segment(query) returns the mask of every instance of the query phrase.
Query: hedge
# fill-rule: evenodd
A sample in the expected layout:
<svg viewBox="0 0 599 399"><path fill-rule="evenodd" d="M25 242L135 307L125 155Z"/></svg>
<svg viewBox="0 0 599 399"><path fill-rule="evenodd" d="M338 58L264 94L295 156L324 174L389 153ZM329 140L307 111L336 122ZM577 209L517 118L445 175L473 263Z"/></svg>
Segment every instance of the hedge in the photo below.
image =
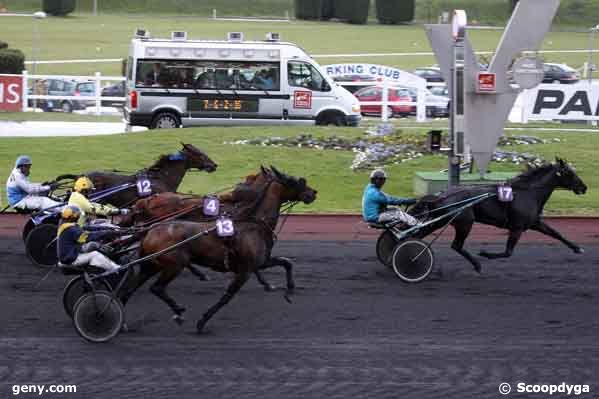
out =
<svg viewBox="0 0 599 399"><path fill-rule="evenodd" d="M43 0L43 11L47 13L47 14L59 16L64 16L74 11L76 4L76 0Z"/></svg>
<svg viewBox="0 0 599 399"><path fill-rule="evenodd" d="M370 0L355 0L351 1L343 0L334 0L334 7L335 17L355 24L366 24L368 19L368 14L370 6Z"/></svg>
<svg viewBox="0 0 599 399"><path fill-rule="evenodd" d="M294 0L295 10L295 15L297 19L320 19L322 14L322 6L323 0Z"/></svg>
<svg viewBox="0 0 599 399"><path fill-rule="evenodd" d="M376 4L377 20L382 24L395 24L413 21L415 14L415 0L376 0Z"/></svg>
<svg viewBox="0 0 599 399"><path fill-rule="evenodd" d="M321 11L321 19L326 20L330 19L335 17L335 0L322 0Z"/></svg>
<svg viewBox="0 0 599 399"><path fill-rule="evenodd" d="M25 62L25 57L22 51L17 49L11 49L5 48L0 50L0 73L11 74L21 74L25 67L24 60Z"/></svg>
<svg viewBox="0 0 599 399"><path fill-rule="evenodd" d="M327 20L332 18L336 18L347 21L351 23L363 24L367 23L370 0L355 0L351 1L345 0L294 0L295 10L295 15L297 19L320 19Z"/></svg>

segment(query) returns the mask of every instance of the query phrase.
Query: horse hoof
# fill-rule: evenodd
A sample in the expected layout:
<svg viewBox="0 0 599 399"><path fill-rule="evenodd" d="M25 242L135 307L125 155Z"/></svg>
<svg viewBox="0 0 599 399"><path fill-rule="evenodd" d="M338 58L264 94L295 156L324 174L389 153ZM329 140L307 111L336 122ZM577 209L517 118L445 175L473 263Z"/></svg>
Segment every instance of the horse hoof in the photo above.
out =
<svg viewBox="0 0 599 399"><path fill-rule="evenodd" d="M202 276L199 276L200 281L210 281L211 279L208 275L204 274L200 275Z"/></svg>
<svg viewBox="0 0 599 399"><path fill-rule="evenodd" d="M482 268L480 264L475 264L474 266L474 270L479 274L481 274L482 270Z"/></svg>
<svg viewBox="0 0 599 399"><path fill-rule="evenodd" d="M487 252L483 250L482 249L479 253L479 257L480 256L487 258L489 257L489 256L488 252Z"/></svg>
<svg viewBox="0 0 599 399"><path fill-rule="evenodd" d="M292 298L292 293L290 292L286 292L284 296L284 299L290 304L292 304L293 303Z"/></svg>
<svg viewBox="0 0 599 399"><path fill-rule="evenodd" d="M573 251L577 254L583 254L585 252L583 248L579 247L578 247Z"/></svg>
<svg viewBox="0 0 599 399"><path fill-rule="evenodd" d="M205 322L206 321L200 320L199 320L196 325L196 327L198 334L202 334L204 332Z"/></svg>
<svg viewBox="0 0 599 399"><path fill-rule="evenodd" d="M181 325L183 324L185 320L183 316L179 315L173 315L172 319L179 325Z"/></svg>
<svg viewBox="0 0 599 399"><path fill-rule="evenodd" d="M264 290L267 292L271 292L276 290L276 286L271 284L268 284L264 285Z"/></svg>
<svg viewBox="0 0 599 399"><path fill-rule="evenodd" d="M123 322L121 326L120 332L123 333L128 333L130 330L127 324L128 323Z"/></svg>

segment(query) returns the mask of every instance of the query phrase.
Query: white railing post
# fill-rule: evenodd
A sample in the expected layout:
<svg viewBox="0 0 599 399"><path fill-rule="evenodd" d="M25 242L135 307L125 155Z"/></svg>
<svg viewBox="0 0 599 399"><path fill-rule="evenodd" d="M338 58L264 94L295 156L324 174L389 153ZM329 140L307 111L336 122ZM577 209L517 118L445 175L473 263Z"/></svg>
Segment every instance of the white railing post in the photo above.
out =
<svg viewBox="0 0 599 399"><path fill-rule="evenodd" d="M382 96L381 115L382 122L386 123L388 120L389 116L387 111L388 105L388 98L389 84L387 79L384 79L383 82Z"/></svg>
<svg viewBox="0 0 599 399"><path fill-rule="evenodd" d="M21 96L22 100L22 112L26 112L28 107L28 71L23 69L22 74L22 92Z"/></svg>
<svg viewBox="0 0 599 399"><path fill-rule="evenodd" d="M96 71L95 76L95 107L96 109L95 114L100 116L101 112L101 83L100 85L101 77L101 73Z"/></svg>
<svg viewBox="0 0 599 399"><path fill-rule="evenodd" d="M417 107L416 116L417 122L426 122L426 91L419 88L417 91Z"/></svg>

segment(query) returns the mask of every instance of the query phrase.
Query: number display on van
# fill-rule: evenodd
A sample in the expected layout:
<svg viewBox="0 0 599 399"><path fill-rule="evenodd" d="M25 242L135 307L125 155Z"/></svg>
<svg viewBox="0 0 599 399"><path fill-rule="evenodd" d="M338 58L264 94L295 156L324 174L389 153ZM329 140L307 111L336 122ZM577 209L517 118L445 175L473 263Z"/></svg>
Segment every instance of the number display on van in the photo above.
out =
<svg viewBox="0 0 599 399"><path fill-rule="evenodd" d="M188 98L188 110L192 112L203 111L220 111L243 112L258 112L259 104L258 99L253 99L217 98L208 98L205 97L201 98Z"/></svg>

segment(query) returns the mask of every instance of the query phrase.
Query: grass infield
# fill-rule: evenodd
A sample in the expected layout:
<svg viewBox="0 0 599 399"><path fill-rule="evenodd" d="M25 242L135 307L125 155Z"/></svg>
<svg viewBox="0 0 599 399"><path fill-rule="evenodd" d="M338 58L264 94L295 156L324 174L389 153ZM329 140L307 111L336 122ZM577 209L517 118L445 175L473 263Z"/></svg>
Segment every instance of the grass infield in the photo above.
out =
<svg viewBox="0 0 599 399"><path fill-rule="evenodd" d="M76 173L113 168L132 171L148 166L161 154L175 151L180 148L179 141L192 143L205 150L220 166L213 174L195 172L187 175L180 189L185 192L204 193L211 192L236 184L247 174L257 171L260 164L273 165L290 174L307 178L309 184L319 191L318 200L310 206L297 206L294 211L300 212L355 213L360 211L362 190L368 179L368 171L353 172L350 168L355 153L347 151L319 150L302 148L278 148L223 144L223 142L255 137L290 136L307 133L317 136L335 135L355 138L363 133L363 128L301 127L213 127L155 131L122 135L57 138L7 138L0 140L0 176L8 176L14 161L19 154L25 153L33 157L32 181L43 181L64 173ZM544 138L561 138L560 143L508 147L512 150L537 154L550 161L557 155L574 163L578 173L590 188L586 195L578 196L566 191L556 191L545 208L547 214L599 215L599 193L592 188L599 186L599 175L595 173L597 148L595 134L583 133L536 132L517 132ZM388 167L389 178L385 190L393 195L412 196L412 177L416 171L438 171L447 167L447 159L440 155L428 155L423 157ZM521 171L524 166L505 163L490 163L491 171ZM410 135L424 135L428 129L405 129L401 134ZM6 202L4 187L2 185L2 203Z"/></svg>

